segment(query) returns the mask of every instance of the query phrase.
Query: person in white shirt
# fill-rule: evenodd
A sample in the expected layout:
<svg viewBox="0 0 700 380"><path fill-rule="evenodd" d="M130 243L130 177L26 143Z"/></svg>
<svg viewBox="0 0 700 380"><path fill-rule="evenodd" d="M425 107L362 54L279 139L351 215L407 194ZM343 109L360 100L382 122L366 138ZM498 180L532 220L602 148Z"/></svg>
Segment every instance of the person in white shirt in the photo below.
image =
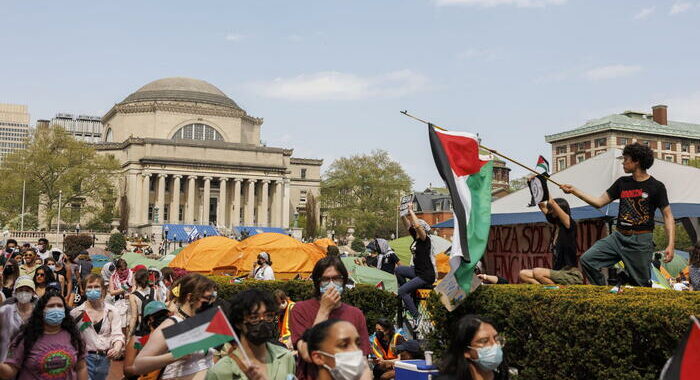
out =
<svg viewBox="0 0 700 380"><path fill-rule="evenodd" d="M20 328L30 317L34 308L33 300L36 300L35 293L35 285L33 281L30 277L20 277L15 281L14 294L14 298L16 302L3 305L0 309L0 344L0 362L4 362L7 358L9 347L16 334L19 332Z"/></svg>
<svg viewBox="0 0 700 380"><path fill-rule="evenodd" d="M85 279L83 285L86 295L87 302L85 302L71 311L71 316L76 322L86 346L88 372L90 380L105 380L109 374L110 360L120 357L125 341L125 337L122 331L122 318L114 306L103 301L108 291L101 276L96 274L90 274Z"/></svg>
<svg viewBox="0 0 700 380"><path fill-rule="evenodd" d="M250 277L256 280L275 280L274 272L271 266L272 264L269 254L266 252L259 252L257 259L257 264L251 272Z"/></svg>

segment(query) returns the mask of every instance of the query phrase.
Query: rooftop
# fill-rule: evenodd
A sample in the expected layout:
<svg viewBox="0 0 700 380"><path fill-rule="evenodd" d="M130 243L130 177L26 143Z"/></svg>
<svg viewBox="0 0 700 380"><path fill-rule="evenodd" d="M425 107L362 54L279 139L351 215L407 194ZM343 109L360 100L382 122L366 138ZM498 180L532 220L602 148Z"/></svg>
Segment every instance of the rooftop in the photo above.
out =
<svg viewBox="0 0 700 380"><path fill-rule="evenodd" d="M191 78L179 77L171 77L153 81L143 86L123 100L121 104L145 101L182 101L200 103L205 103L230 107L240 110L241 108L223 92L215 86L205 81Z"/></svg>

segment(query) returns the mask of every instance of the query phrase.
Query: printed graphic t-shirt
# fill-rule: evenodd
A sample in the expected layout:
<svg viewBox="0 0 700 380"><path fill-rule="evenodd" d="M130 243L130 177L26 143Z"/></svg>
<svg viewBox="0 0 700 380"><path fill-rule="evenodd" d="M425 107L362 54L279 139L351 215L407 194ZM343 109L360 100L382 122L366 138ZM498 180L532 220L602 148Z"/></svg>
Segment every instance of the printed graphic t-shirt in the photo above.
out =
<svg viewBox="0 0 700 380"><path fill-rule="evenodd" d="M619 199L620 201L617 225L618 229L624 230L643 231L652 231L654 227L654 217L656 209L662 209L669 205L666 188L663 183L650 176L647 180L639 182L634 180L632 176L621 177L606 191L612 200Z"/></svg>
<svg viewBox="0 0 700 380"><path fill-rule="evenodd" d="M17 380L59 380L72 378L76 378L76 366L78 361L84 359L84 357L78 358L78 350L71 345L70 334L66 331L62 329L59 333L53 334L45 334L36 341L28 357L24 357L24 344L21 340L16 348L11 348L6 363L18 368Z"/></svg>

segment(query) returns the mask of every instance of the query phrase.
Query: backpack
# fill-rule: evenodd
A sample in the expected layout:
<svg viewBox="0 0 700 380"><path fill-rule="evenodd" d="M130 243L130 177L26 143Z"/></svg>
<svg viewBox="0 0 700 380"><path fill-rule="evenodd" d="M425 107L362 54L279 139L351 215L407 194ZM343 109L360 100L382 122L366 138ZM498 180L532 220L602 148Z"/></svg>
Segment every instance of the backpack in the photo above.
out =
<svg viewBox="0 0 700 380"><path fill-rule="evenodd" d="M146 305L151 301L155 300L155 291L151 286L149 293L144 296L140 292L136 292L132 293L132 296L136 296L141 302L141 308L138 318L136 326L136 332L137 334L145 331L149 331L149 327L147 326L143 317L145 310Z"/></svg>

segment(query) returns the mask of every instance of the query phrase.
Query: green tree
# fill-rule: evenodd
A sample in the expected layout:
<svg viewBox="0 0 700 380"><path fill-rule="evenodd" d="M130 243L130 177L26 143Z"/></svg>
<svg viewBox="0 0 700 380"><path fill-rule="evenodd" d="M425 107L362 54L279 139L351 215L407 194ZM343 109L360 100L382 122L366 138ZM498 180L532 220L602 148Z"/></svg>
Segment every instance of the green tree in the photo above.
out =
<svg viewBox="0 0 700 380"><path fill-rule="evenodd" d="M307 200L305 209L305 213L304 234L306 238L312 239L318 237L317 215L318 217L316 197L310 191L307 196Z"/></svg>
<svg viewBox="0 0 700 380"><path fill-rule="evenodd" d="M692 159L691 161L690 159L688 165L696 168L700 168L700 159Z"/></svg>
<svg viewBox="0 0 700 380"><path fill-rule="evenodd" d="M106 244L107 250L115 255L121 255L123 251L127 248L125 236L121 233L112 233L110 237Z"/></svg>
<svg viewBox="0 0 700 380"><path fill-rule="evenodd" d="M38 128L32 139L28 141L26 149L17 151L7 156L0 166L0 175L7 180L0 182L0 193L8 195L0 198L0 217L7 220L16 216L21 208L22 181L26 181L27 196L25 211L37 213L40 207L44 212L42 221L44 225L51 226L57 215L59 207L63 210L69 205L80 204L80 211L96 215L107 205L113 206L116 201L115 194L115 173L120 167L118 161L112 156L99 155L89 144L77 140L62 128L57 126ZM71 223L80 215L62 212L62 220ZM59 205L59 194L62 201Z"/></svg>
<svg viewBox="0 0 700 380"><path fill-rule="evenodd" d="M687 232L681 223L677 223L675 230L675 248L679 250L686 250L693 245ZM666 234L664 226L655 226L653 235L653 239L655 243L658 250L664 250L668 244L668 237Z"/></svg>
<svg viewBox="0 0 700 380"><path fill-rule="evenodd" d="M387 151L378 150L368 154L360 154L335 160L325 174L321 184L321 207L328 212L328 221L327 228L335 230L338 235L346 232L349 226L355 226L355 236L361 238L369 238L377 236L388 238L395 229L396 225L397 209L401 194L406 194L410 192L413 181L406 173L398 162L393 161Z"/></svg>

